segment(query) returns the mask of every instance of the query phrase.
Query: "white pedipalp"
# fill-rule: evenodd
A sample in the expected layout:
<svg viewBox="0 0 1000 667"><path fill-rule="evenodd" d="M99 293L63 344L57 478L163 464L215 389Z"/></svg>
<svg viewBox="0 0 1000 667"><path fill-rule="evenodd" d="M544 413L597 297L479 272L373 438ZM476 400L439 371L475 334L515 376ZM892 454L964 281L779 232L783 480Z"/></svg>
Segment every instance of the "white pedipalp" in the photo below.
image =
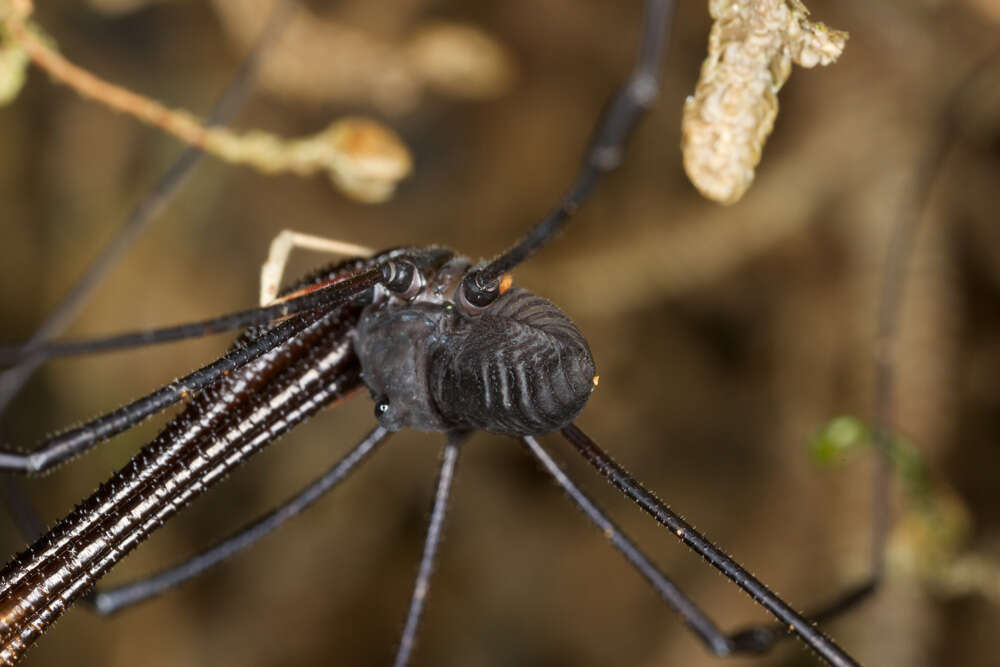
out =
<svg viewBox="0 0 1000 667"><path fill-rule="evenodd" d="M260 305L265 306L274 302L280 288L281 280L292 250L298 248L344 256L370 257L375 254L374 249L364 246L294 231L289 229L283 229L271 242L267 259L261 266Z"/></svg>

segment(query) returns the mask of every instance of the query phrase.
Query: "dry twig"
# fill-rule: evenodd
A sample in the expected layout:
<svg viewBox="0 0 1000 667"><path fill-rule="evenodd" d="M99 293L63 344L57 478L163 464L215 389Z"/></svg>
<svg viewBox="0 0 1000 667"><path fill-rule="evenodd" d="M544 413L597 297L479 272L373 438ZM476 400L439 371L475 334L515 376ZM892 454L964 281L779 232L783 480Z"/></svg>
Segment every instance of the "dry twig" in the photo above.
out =
<svg viewBox="0 0 1000 667"><path fill-rule="evenodd" d="M336 186L349 196L364 202L379 202L391 197L397 183L411 170L411 157L396 133L373 121L355 117L338 120L319 133L306 137L287 139L257 129L240 135L222 127L206 127L195 115L183 110L172 110L153 100L103 80L75 65L55 51L39 28L28 21L32 8L30 0L0 0L0 37L4 37L0 52L0 72L8 61L12 63L5 76L0 73L0 101L16 96L23 78L24 60L29 59L55 79L82 95L171 134L183 141L228 162L251 166L266 173L291 172L302 175L325 171Z"/></svg>

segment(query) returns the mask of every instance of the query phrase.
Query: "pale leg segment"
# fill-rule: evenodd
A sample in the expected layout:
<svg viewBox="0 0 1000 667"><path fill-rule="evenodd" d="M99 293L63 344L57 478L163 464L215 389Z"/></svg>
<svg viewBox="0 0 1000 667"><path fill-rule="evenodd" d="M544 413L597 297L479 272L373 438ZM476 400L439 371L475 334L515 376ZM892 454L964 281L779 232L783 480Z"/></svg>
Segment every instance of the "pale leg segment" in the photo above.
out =
<svg viewBox="0 0 1000 667"><path fill-rule="evenodd" d="M284 229L271 241L268 257L261 267L260 305L265 306L274 302L280 287L282 276L291 252L295 247L343 256L368 257L374 255L374 250L368 247Z"/></svg>

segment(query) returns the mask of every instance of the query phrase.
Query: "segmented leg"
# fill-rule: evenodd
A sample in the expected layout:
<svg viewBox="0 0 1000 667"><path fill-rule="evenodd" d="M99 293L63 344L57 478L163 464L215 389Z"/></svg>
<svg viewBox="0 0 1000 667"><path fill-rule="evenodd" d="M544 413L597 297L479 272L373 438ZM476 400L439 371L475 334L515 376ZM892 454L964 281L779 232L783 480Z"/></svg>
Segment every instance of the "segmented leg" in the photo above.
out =
<svg viewBox="0 0 1000 667"><path fill-rule="evenodd" d="M224 375L259 357L285 341L306 326L303 321L293 320L284 323L245 346L232 349L220 359L193 372L119 409L93 419L82 425L48 438L35 450L26 454L13 451L0 451L0 471L27 473L43 472L84 452L139 423L208 385Z"/></svg>
<svg viewBox="0 0 1000 667"><path fill-rule="evenodd" d="M322 475L286 502L244 526L232 535L200 553L171 567L149 576L105 590L94 591L85 600L89 607L101 615L108 615L146 600L178 586L245 550L317 501L353 473L358 465L366 460L380 444L386 440L390 433L378 425L357 445Z"/></svg>
<svg viewBox="0 0 1000 667"><path fill-rule="evenodd" d="M409 664L433 569L441 534L452 483L457 463L460 446L470 434L466 432L453 432L448 434L448 439L443 452L429 524L422 555L407 617L394 663L394 667L404 667Z"/></svg>
<svg viewBox="0 0 1000 667"><path fill-rule="evenodd" d="M779 620L782 629L795 633L823 659L829 664L838 667L855 666L859 664L807 619L793 609L767 587L698 532L634 479L578 428L572 424L562 430L563 436L611 483L657 521L672 532L686 545L700 555ZM754 653L767 648L775 639L768 639L766 635L772 635L771 625L761 628L751 628L730 637L723 635L716 641L740 643L749 647ZM674 607L692 625L683 608ZM571 496L575 497L563 483L557 478Z"/></svg>

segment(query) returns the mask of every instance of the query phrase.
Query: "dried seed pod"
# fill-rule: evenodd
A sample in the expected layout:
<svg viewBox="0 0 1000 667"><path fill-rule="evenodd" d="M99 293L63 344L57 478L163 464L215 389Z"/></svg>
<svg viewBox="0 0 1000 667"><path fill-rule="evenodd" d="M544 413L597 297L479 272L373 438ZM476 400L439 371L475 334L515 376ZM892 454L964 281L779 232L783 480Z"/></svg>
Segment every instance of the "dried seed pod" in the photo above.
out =
<svg viewBox="0 0 1000 667"><path fill-rule="evenodd" d="M800 0L709 0L709 11L715 22L710 34L708 58L704 61L695 93L685 101L682 125L682 144L685 169L690 179L704 196L724 204L736 203L749 188L766 139L771 131L778 110L777 93L789 75L792 63L807 67L833 63L843 50L848 34L807 20L808 11Z"/></svg>
<svg viewBox="0 0 1000 667"><path fill-rule="evenodd" d="M409 151L395 132L377 122L359 117L347 117L336 121L320 132L303 137L288 139L267 132L255 131L238 134L224 128L210 127L202 132L200 147L231 163L246 164L266 173L292 172L303 175L324 171L341 191L357 200L369 203L377 203L390 199L398 182L410 173L412 162Z"/></svg>

